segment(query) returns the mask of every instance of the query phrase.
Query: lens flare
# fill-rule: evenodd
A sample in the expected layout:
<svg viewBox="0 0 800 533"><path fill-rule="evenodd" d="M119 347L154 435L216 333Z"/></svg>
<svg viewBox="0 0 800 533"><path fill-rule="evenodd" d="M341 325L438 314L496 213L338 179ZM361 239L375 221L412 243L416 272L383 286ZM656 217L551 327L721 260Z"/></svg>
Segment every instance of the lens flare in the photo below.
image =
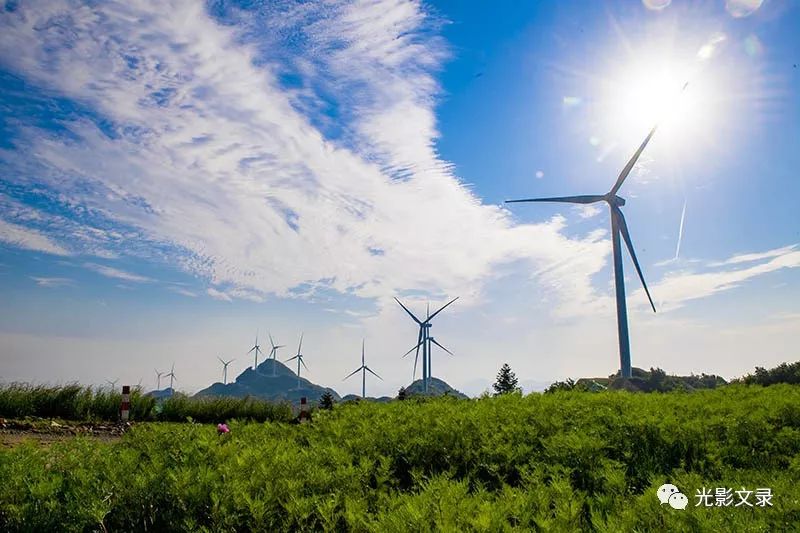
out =
<svg viewBox="0 0 800 533"><path fill-rule="evenodd" d="M763 3L763 0L726 0L726 9L731 16L738 18L747 17L759 9Z"/></svg>
<svg viewBox="0 0 800 533"><path fill-rule="evenodd" d="M669 6L672 0L642 0L645 7L651 10L659 11Z"/></svg>

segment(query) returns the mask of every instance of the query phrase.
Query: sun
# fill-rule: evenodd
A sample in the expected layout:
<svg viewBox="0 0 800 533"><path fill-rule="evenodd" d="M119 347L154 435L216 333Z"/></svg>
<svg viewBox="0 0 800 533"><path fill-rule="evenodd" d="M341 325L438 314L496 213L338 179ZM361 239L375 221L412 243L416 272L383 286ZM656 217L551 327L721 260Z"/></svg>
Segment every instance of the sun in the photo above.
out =
<svg viewBox="0 0 800 533"><path fill-rule="evenodd" d="M626 141L633 137L641 136L655 125L659 125L659 136L663 142L675 145L689 143L698 131L705 130L715 122L713 97L715 93L712 79L693 64L684 65L662 58L654 58L630 64L618 70L608 84L603 121L606 129L615 138Z"/></svg>
<svg viewBox="0 0 800 533"><path fill-rule="evenodd" d="M658 125L659 144L670 149L690 147L701 138L706 138L718 122L721 90L710 62L714 46L719 43L717 36L709 40L706 45L689 53L672 50L673 54L665 53L663 49L654 52L652 48L632 57L618 66L614 65L603 78L602 88L599 92L597 123L607 139L628 144L645 135L653 126Z"/></svg>

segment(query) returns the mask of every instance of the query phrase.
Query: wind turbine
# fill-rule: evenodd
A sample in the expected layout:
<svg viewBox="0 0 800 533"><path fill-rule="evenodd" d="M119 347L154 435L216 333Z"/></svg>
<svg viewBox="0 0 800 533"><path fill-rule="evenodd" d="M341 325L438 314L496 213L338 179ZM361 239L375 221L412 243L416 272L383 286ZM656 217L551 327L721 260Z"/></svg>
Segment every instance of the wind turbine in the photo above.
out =
<svg viewBox="0 0 800 533"><path fill-rule="evenodd" d="M155 372L157 376L157 389L155 390L160 390L160 382L162 375L166 374L164 372L160 372L156 369L154 369Z"/></svg>
<svg viewBox="0 0 800 533"><path fill-rule="evenodd" d="M362 398L366 398L365 391L365 380L366 372L369 372L375 376L382 380L382 378L369 368L365 363L365 350L364 341L362 338L362 365L342 380L344 381L360 371L362 372Z"/></svg>
<svg viewBox="0 0 800 533"><path fill-rule="evenodd" d="M656 310L634 250L626 221L620 208L627 202L617 194L645 148L655 133L659 125L656 123L628 162L622 170L610 191L603 195L588 195L510 200L505 203L530 202L551 202L585 204L591 204L599 202L606 202L610 210L614 274L616 294L616 304L620 361L620 370L622 378L630 378L632 374L623 270L622 254L620 235L624 241L654 313ZM681 92L685 90L689 82L683 85Z"/></svg>
<svg viewBox="0 0 800 533"><path fill-rule="evenodd" d="M271 350L268 358L272 358L273 362L273 377L277 376L276 375L276 362L277 350L280 348L285 347L285 345L275 345L270 333L269 335Z"/></svg>
<svg viewBox="0 0 800 533"><path fill-rule="evenodd" d="M227 368L230 363L236 360L232 359L228 361L224 361L221 357L218 357L218 359L223 365L223 384L227 384Z"/></svg>
<svg viewBox="0 0 800 533"><path fill-rule="evenodd" d="M116 387L116 385L119 380L119 378L112 380L106 380L106 381L110 386L112 392L114 392Z"/></svg>
<svg viewBox="0 0 800 533"><path fill-rule="evenodd" d="M170 389L172 395L174 393L173 382L175 380L176 380L174 373L174 362L169 373L165 374L165 377L169 377L170 379Z"/></svg>
<svg viewBox="0 0 800 533"><path fill-rule="evenodd" d="M417 362L419 355L419 348L422 347L423 351L423 388L424 392L428 391L429 380L432 375L431 370L431 344L435 344L447 352L452 355L452 353L435 340L430 334L431 320L443 310L458 299L457 297L445 304L431 315L428 307L425 321L420 321L400 300L395 297L397 302L419 326L418 343L402 356L408 356L412 351L416 350L414 369L413 375L415 378Z"/></svg>
<svg viewBox="0 0 800 533"><path fill-rule="evenodd" d="M258 342L258 331L257 333L254 345L247 353L248 354L252 353L250 352L255 352L254 355L254 365L253 369L256 370L257 368L257 361L259 353L263 353Z"/></svg>
<svg viewBox="0 0 800 533"><path fill-rule="evenodd" d="M293 357L286 360L285 362L288 362L297 359L298 363L297 364L297 377L298 383L297 388L300 389L300 365L301 365L308 370L308 368L303 360L303 356L301 352L302 342L303 338L303 334L301 334L297 355L293 356Z"/></svg>

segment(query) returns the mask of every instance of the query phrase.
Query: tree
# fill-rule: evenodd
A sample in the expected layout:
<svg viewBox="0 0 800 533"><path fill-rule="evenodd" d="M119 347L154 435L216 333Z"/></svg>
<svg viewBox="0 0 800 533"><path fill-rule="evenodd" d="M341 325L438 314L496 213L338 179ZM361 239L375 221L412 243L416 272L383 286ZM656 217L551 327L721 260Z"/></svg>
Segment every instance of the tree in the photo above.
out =
<svg viewBox="0 0 800 533"><path fill-rule="evenodd" d="M324 409L329 410L333 409L335 401L333 396L330 391L327 391L320 397L319 404L320 409Z"/></svg>
<svg viewBox="0 0 800 533"><path fill-rule="evenodd" d="M501 368L497 376L497 380L493 385L496 395L507 394L521 390L518 386L518 380L515 374L506 362Z"/></svg>
<svg viewBox="0 0 800 533"><path fill-rule="evenodd" d="M575 390L576 386L575 381L570 378L565 381L557 381L551 384L545 391L545 393L553 393L559 391Z"/></svg>
<svg viewBox="0 0 800 533"><path fill-rule="evenodd" d="M406 389L403 387L401 387L398 392L397 399L403 401L401 400L405 400L407 396Z"/></svg>

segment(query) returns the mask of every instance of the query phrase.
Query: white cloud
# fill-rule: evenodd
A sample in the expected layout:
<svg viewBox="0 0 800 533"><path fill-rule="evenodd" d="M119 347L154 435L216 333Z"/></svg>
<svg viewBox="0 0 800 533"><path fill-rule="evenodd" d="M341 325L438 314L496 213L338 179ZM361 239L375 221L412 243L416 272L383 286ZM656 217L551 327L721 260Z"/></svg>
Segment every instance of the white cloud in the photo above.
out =
<svg viewBox="0 0 800 533"><path fill-rule="evenodd" d="M667 310L682 306L687 301L706 297L737 287L749 279L786 268L800 268L800 251L795 251L795 246L788 246L761 253L745 254L734 256L725 261L711 264L712 265L738 265L745 262L759 262L757 264L747 267L704 272L682 271L666 274L662 280L649 288L659 308ZM640 288L631 296L639 305L644 297Z"/></svg>
<svg viewBox="0 0 800 533"><path fill-rule="evenodd" d="M228 301L229 303L233 299L227 294L212 287L211 287L206 290L208 295L215 299L223 301Z"/></svg>
<svg viewBox="0 0 800 533"><path fill-rule="evenodd" d="M177 286L168 286L167 289L177 294L189 297L197 297L198 295L197 293L187 289Z"/></svg>
<svg viewBox="0 0 800 533"><path fill-rule="evenodd" d="M586 219L594 217L602 212L598 206L589 204L587 205L578 205L574 207L578 214L581 218Z"/></svg>
<svg viewBox="0 0 800 533"><path fill-rule="evenodd" d="M199 2L175 1L167 17L157 3L140 1L78 5L65 1L27 3L0 19L0 60L34 83L93 108L116 126L110 137L88 119L65 120L71 139L28 128L20 131L35 157L9 152L0 155L16 168L22 182L35 176L68 205L100 214L138 233L121 241L127 251L143 240L162 246L163 256L221 289L208 290L215 297L262 299L266 295L309 295L320 287L371 298L412 288L447 293L476 294L498 265L526 259L538 270L574 257L576 248L585 252L569 269L579 280L562 291L592 293L588 277L605 262L606 247L597 241L565 238L561 219L533 225L515 225L506 209L485 205L463 186L435 150L436 128L434 109L439 89L433 75L447 54L433 21L418 2L394 1L294 5L282 17L261 17L249 33L213 22ZM324 132L325 113L318 110L334 99L342 134L329 139ZM304 36L287 65L287 46L277 38L290 30ZM288 69L302 77L302 90L283 88L277 75ZM241 45L253 33L265 40Z"/></svg>
<svg viewBox="0 0 800 533"><path fill-rule="evenodd" d="M71 278L55 277L39 277L31 276L31 279L35 281L38 286L43 287L50 288L54 288L68 286L72 286L76 283Z"/></svg>
<svg viewBox="0 0 800 533"><path fill-rule="evenodd" d="M68 250L48 237L36 230L0 220L0 242L19 248L61 256L66 256L71 254Z"/></svg>
<svg viewBox="0 0 800 533"><path fill-rule="evenodd" d="M724 266L758 261L784 255L796 249L797 245L795 244L759 253L751 253L739 254L721 262L713 262L708 265L710 266Z"/></svg>
<svg viewBox="0 0 800 533"><path fill-rule="evenodd" d="M150 278L108 266L94 263L84 263L84 267L89 269L102 275L109 278L138 283L152 282L154 280Z"/></svg>

